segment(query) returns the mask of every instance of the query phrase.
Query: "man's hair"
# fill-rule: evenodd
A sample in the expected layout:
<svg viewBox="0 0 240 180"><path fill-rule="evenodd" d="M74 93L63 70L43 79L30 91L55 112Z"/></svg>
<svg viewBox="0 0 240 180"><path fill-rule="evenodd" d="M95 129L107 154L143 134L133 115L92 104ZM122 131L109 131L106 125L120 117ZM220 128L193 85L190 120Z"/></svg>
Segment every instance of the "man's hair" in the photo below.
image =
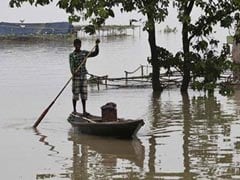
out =
<svg viewBox="0 0 240 180"><path fill-rule="evenodd" d="M77 38L76 40L75 38L73 45L74 43L74 46L78 44L81 44L81 40Z"/></svg>

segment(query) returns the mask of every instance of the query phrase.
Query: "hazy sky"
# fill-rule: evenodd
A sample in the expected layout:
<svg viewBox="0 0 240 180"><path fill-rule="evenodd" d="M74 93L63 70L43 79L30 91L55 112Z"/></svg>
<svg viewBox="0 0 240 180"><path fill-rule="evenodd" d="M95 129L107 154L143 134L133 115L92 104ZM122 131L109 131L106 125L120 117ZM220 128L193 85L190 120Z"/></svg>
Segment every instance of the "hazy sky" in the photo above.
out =
<svg viewBox="0 0 240 180"><path fill-rule="evenodd" d="M26 3L20 8L10 8L8 4L9 0L1 0L0 13L0 21L5 22L18 22L22 19L24 19L26 23L33 22L48 22L63 21L67 21L68 17L64 10L58 9L60 8L56 7L56 2L44 7L40 6L36 7L35 6L31 6L27 3Z"/></svg>
<svg viewBox="0 0 240 180"><path fill-rule="evenodd" d="M36 6L31 6L27 3L23 4L21 8L10 8L8 4L10 0L1 0L0 13L0 22L20 22L20 20L24 19L25 21L23 22L27 23L50 22L64 21L68 21L68 16L65 12L64 10L60 9L56 6L57 2L57 0L56 0L52 3L49 5L43 7L41 6L34 7ZM113 19L109 19L107 22L110 24L127 24L129 23L129 19L134 18L138 18L139 16L135 13L131 13L127 14L127 13L122 14L119 12L117 12L116 16L117 17Z"/></svg>

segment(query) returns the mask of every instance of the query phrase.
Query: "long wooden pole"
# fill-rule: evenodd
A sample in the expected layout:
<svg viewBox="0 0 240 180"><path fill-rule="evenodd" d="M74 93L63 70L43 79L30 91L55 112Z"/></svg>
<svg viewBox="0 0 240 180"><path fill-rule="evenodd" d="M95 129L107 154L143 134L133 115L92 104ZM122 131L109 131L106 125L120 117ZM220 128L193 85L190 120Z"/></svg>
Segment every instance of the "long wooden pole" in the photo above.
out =
<svg viewBox="0 0 240 180"><path fill-rule="evenodd" d="M49 105L42 113L34 124L33 127L33 128L37 128L37 127L48 112L50 108L51 108L58 98L62 93L68 85L72 79L74 75L81 67L86 61L89 56L93 51L95 49L96 45L95 45L87 55L75 71L71 77L66 83L57 95Z"/></svg>

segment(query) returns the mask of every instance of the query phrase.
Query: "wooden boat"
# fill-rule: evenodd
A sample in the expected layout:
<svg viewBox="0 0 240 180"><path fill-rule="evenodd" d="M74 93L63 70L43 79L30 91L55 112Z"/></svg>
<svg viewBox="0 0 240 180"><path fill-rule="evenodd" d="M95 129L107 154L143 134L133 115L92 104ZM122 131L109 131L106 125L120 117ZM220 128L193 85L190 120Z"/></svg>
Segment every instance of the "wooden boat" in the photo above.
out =
<svg viewBox="0 0 240 180"><path fill-rule="evenodd" d="M130 138L134 137L139 130L144 124L144 120L140 119L135 120L118 118L117 121L105 122L101 117L93 115L89 115L86 117L79 113L75 114L70 114L68 118L68 122L71 123L72 127L77 130L84 134L88 134L100 136L105 136L121 138Z"/></svg>

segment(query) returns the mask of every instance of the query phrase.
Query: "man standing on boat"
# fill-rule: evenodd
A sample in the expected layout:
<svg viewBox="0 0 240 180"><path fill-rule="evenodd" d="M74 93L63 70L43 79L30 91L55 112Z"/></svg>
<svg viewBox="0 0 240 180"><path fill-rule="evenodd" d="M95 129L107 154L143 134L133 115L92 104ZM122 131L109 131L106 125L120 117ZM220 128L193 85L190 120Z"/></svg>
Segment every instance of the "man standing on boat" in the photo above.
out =
<svg viewBox="0 0 240 180"><path fill-rule="evenodd" d="M78 100L80 95L81 97L83 111L83 115L86 116L90 114L86 111L87 89L87 72L88 74L86 67L86 58L89 57L93 57L97 56L99 52L99 48L98 45L100 42L99 38L96 41L96 43L94 51L90 52L85 50L81 50L81 40L79 39L75 39L73 44L74 44L75 49L69 56L69 60L71 72L73 76L72 81L72 91L73 95L72 99L73 109L73 113L77 113L76 106Z"/></svg>

